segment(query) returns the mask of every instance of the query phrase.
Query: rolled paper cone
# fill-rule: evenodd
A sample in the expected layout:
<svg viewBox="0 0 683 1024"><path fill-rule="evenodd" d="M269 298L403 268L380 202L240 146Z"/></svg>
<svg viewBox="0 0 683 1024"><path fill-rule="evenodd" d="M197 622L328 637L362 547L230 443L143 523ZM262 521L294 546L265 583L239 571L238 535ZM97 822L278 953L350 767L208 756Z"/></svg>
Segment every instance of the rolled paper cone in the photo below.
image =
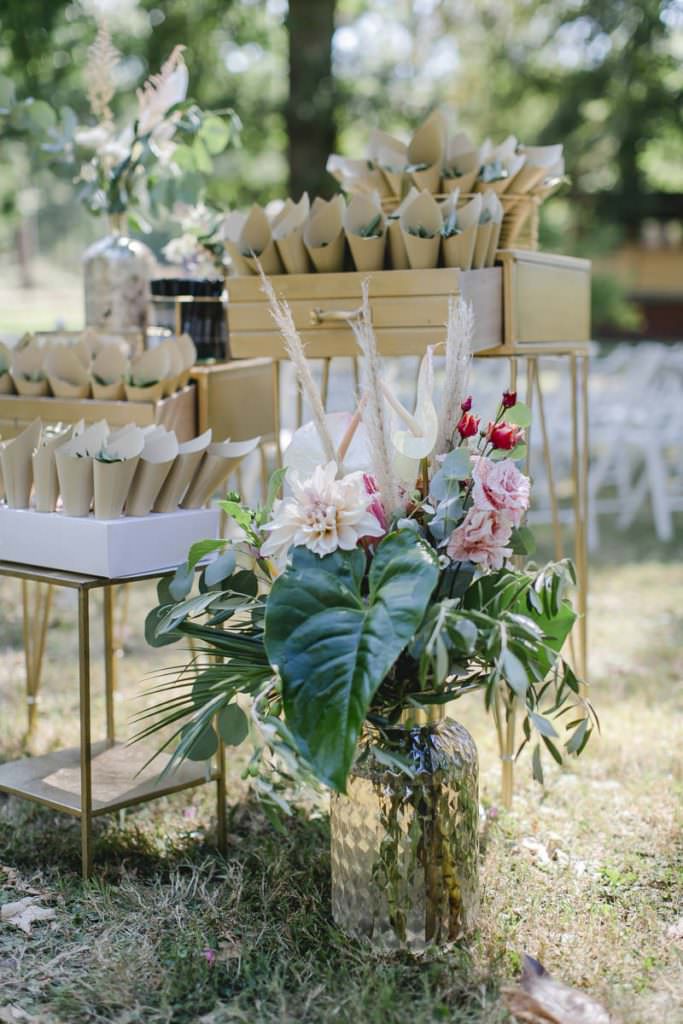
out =
<svg viewBox="0 0 683 1024"><path fill-rule="evenodd" d="M135 386L128 383L124 385L126 400L133 402L145 402L156 403L162 399L163 395L163 382L157 382L157 383L144 387Z"/></svg>
<svg viewBox="0 0 683 1024"><path fill-rule="evenodd" d="M389 262L392 269L408 269L409 265L408 256L400 224L398 219L392 218L388 220L387 229L387 235L389 255Z"/></svg>
<svg viewBox="0 0 683 1024"><path fill-rule="evenodd" d="M227 239L224 243L226 250L231 258L231 262L234 273L238 276L248 276L254 273L242 255L238 245Z"/></svg>
<svg viewBox="0 0 683 1024"><path fill-rule="evenodd" d="M183 498L197 470L205 452L211 442L212 433L210 429L201 435L179 446L178 454L162 487L153 507L154 512L162 513L175 511Z"/></svg>
<svg viewBox="0 0 683 1024"><path fill-rule="evenodd" d="M93 460L94 482L94 514L96 519L113 519L121 516L139 461L139 455L119 462L103 462L97 459Z"/></svg>
<svg viewBox="0 0 683 1024"><path fill-rule="evenodd" d="M30 380L19 375L12 374L15 387L18 394L27 397L38 397L47 396L50 392L49 385L47 379L34 380Z"/></svg>
<svg viewBox="0 0 683 1024"><path fill-rule="evenodd" d="M34 453L32 459L34 486L34 500L36 511L42 513L55 512L60 490L55 457L57 449L71 438L72 428L69 428L39 446Z"/></svg>
<svg viewBox="0 0 683 1024"><path fill-rule="evenodd" d="M0 373L0 394L12 394L14 391L14 384L10 373L9 371Z"/></svg>
<svg viewBox="0 0 683 1024"><path fill-rule="evenodd" d="M337 237L327 244L315 246L306 243L306 249L316 271L320 273L328 273L342 271L344 266L345 240L343 229L340 229Z"/></svg>
<svg viewBox="0 0 683 1024"><path fill-rule="evenodd" d="M283 273L283 265L275 242L271 239L262 251L256 251L256 255L249 255L245 249L242 249L242 257L252 273L258 274L258 263L260 263L265 273L269 275L279 275Z"/></svg>
<svg viewBox="0 0 683 1024"><path fill-rule="evenodd" d="M184 369L183 358L179 348L175 339L171 338L161 343L157 348L163 349L167 357L168 365L165 377L161 380L164 396L172 395L177 389L180 377Z"/></svg>
<svg viewBox="0 0 683 1024"><path fill-rule="evenodd" d="M466 270L471 269L473 260L478 228L477 224L473 224L462 230L460 234L442 239L442 252L444 266Z"/></svg>
<svg viewBox="0 0 683 1024"><path fill-rule="evenodd" d="M149 514L170 471L178 454L179 448L175 433L166 431L162 436L151 442L145 444L130 490L126 506L126 514L132 516L143 516Z"/></svg>
<svg viewBox="0 0 683 1024"><path fill-rule="evenodd" d="M485 267L492 267L495 263L496 254L501 233L502 225L502 221L494 222L491 225L492 228L485 263Z"/></svg>
<svg viewBox="0 0 683 1024"><path fill-rule="evenodd" d="M416 130L408 146L407 153L407 163L412 164L424 163L441 166L444 157L445 149L446 123L442 113L438 110L433 110Z"/></svg>
<svg viewBox="0 0 683 1024"><path fill-rule="evenodd" d="M163 344L151 349L145 350L142 354L131 361L130 368L131 380L135 381L135 386L141 386L142 384L162 381L173 372L169 350Z"/></svg>
<svg viewBox="0 0 683 1024"><path fill-rule="evenodd" d="M125 388L123 378L108 384L100 384L94 378L91 383L92 394L94 399L101 400L123 400L126 396Z"/></svg>
<svg viewBox="0 0 683 1024"><path fill-rule="evenodd" d="M441 238L442 218L440 209L437 203L429 193L422 191L410 202L404 205L399 220L410 267L414 269L426 269L435 267L438 262ZM423 228L433 236L424 238L411 233L410 228Z"/></svg>
<svg viewBox="0 0 683 1024"><path fill-rule="evenodd" d="M489 222L487 223L478 225L473 257L472 264L472 269L480 269L484 267L487 260L489 244L493 228L493 224Z"/></svg>
<svg viewBox="0 0 683 1024"><path fill-rule="evenodd" d="M478 179L475 184L475 192L481 192L492 191L501 196L509 187L513 178L509 176L496 181L484 182Z"/></svg>
<svg viewBox="0 0 683 1024"><path fill-rule="evenodd" d="M513 180L510 187L510 191L521 194L526 194L531 191L542 181L546 174L546 168L532 165L527 163L518 171Z"/></svg>
<svg viewBox="0 0 683 1024"><path fill-rule="evenodd" d="M346 236L356 270L361 272L379 270L383 269L384 265L387 235L385 229L380 236L368 238L346 231Z"/></svg>
<svg viewBox="0 0 683 1024"><path fill-rule="evenodd" d="M192 481L185 497L181 503L183 509L199 508L205 505L240 462L258 446L261 438L255 438L242 442L225 442L210 445L205 453Z"/></svg>
<svg viewBox="0 0 683 1024"><path fill-rule="evenodd" d="M471 171L452 177L442 177L441 182L441 190L445 193L449 193L459 189L461 194L472 193L478 173L478 169Z"/></svg>
<svg viewBox="0 0 683 1024"><path fill-rule="evenodd" d="M61 497L64 514L71 517L83 517L89 514L93 498L93 456L77 456L65 451L68 445L56 450L55 457Z"/></svg>
<svg viewBox="0 0 683 1024"><path fill-rule="evenodd" d="M426 190L433 193L438 193L441 176L441 163L436 163L422 170L411 172L410 176L416 187L420 190Z"/></svg>
<svg viewBox="0 0 683 1024"><path fill-rule="evenodd" d="M402 235L407 255L409 267L413 269L426 269L435 268L438 262L441 237L438 231L432 238L422 238L411 234L401 227Z"/></svg>
<svg viewBox="0 0 683 1024"><path fill-rule="evenodd" d="M409 179L405 171L401 170L396 171L382 166L381 171L386 183L390 195L400 199L404 193L406 183Z"/></svg>
<svg viewBox="0 0 683 1024"><path fill-rule="evenodd" d="M302 274L309 273L311 265L303 239L303 227L300 226L289 232L285 237L276 239L275 244L285 272L289 274Z"/></svg>
<svg viewBox="0 0 683 1024"><path fill-rule="evenodd" d="M21 509L28 508L33 480L32 454L39 444L42 431L41 419L35 419L22 432L13 439L4 443L0 451L0 461L7 503L10 508Z"/></svg>

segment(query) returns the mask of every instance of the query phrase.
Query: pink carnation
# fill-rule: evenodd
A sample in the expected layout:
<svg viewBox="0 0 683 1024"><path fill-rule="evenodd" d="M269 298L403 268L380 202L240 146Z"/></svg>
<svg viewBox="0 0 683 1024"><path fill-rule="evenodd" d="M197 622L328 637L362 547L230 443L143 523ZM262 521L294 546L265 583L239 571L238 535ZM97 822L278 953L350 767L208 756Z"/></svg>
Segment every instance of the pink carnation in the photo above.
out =
<svg viewBox="0 0 683 1024"><path fill-rule="evenodd" d="M447 553L453 561L470 561L481 564L490 569L500 569L506 560L512 553L512 549L506 546L510 538L513 524L507 513L474 508L470 508L461 525L454 530L448 542Z"/></svg>
<svg viewBox="0 0 683 1024"><path fill-rule="evenodd" d="M529 504L530 483L528 477L521 473L513 461L508 459L501 460L497 462L485 457L480 457L476 459L472 474L474 484L472 492L473 504L476 509L501 512L505 512L514 526L519 526Z"/></svg>

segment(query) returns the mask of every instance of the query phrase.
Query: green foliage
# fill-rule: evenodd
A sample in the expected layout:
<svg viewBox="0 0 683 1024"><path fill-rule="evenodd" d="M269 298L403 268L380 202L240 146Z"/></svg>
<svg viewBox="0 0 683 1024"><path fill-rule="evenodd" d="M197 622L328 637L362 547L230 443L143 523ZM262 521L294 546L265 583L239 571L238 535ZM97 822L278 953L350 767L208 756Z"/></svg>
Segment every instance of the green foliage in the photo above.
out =
<svg viewBox="0 0 683 1024"><path fill-rule="evenodd" d="M363 597L365 558L363 551L337 552L320 559L306 549L294 549L291 564L274 583L267 605L265 638L268 655L282 677L286 720L301 751L323 781L337 789L344 790L360 733L374 694L418 628L438 578L435 553L407 530L388 536L378 547L368 571L368 598Z"/></svg>

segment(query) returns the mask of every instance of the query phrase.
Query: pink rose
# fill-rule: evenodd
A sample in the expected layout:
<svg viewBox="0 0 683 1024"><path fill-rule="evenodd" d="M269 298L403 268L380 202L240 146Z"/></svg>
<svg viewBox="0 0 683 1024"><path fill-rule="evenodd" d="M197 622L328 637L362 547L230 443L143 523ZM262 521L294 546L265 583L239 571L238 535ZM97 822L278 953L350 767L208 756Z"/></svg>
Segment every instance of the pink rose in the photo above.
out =
<svg viewBox="0 0 683 1024"><path fill-rule="evenodd" d="M486 457L478 457L472 470L473 484L472 494L474 507L480 510L506 512L514 526L519 526L524 514L529 507L530 483L528 477L521 473L513 461L508 459L494 461Z"/></svg>
<svg viewBox="0 0 683 1024"><path fill-rule="evenodd" d="M467 513L461 525L454 530L448 542L447 553L453 561L470 561L481 564L490 569L501 569L505 561L512 553L512 549L506 546L512 531L512 522L506 513L472 508Z"/></svg>

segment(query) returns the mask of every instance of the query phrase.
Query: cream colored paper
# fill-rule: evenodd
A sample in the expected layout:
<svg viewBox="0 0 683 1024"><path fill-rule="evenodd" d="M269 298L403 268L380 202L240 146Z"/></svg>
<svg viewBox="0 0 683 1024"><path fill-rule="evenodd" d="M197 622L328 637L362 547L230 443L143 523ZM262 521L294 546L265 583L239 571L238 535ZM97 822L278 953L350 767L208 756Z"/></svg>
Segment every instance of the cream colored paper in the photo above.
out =
<svg viewBox="0 0 683 1024"><path fill-rule="evenodd" d="M468 270L472 267L482 205L482 196L477 194L467 203L457 210L457 225L460 229L460 235L442 239L442 252L444 266Z"/></svg>
<svg viewBox="0 0 683 1024"><path fill-rule="evenodd" d="M143 516L150 513L178 455L179 448L176 436L173 432L167 432L152 439L145 438L145 442L135 475L130 490L126 507L126 514L130 516Z"/></svg>
<svg viewBox="0 0 683 1024"><path fill-rule="evenodd" d="M400 197L403 193L403 186L406 175L405 169L408 162L408 149L407 145L389 134L380 130L374 130L371 135L367 152L369 160L378 165L385 179L390 195Z"/></svg>
<svg viewBox="0 0 683 1024"><path fill-rule="evenodd" d="M523 166L526 159L524 155L514 155L510 157L496 157L482 162L482 167L493 161L491 159L500 159L502 166L507 170L507 176L498 180L486 182L480 179L478 179L475 185L475 190L481 192L492 191L499 195L503 194L509 189L514 192L516 190L512 186L515 178Z"/></svg>
<svg viewBox="0 0 683 1024"><path fill-rule="evenodd" d="M182 500L212 439L212 431L210 429L201 435L189 441L179 445L178 454L162 487L153 506L153 512L160 513L174 512Z"/></svg>
<svg viewBox="0 0 683 1024"><path fill-rule="evenodd" d="M411 178L418 189L424 189L433 193L438 192L445 152L445 146L446 126L444 118L440 111L434 110L418 128L412 138L407 151L407 161L409 165L428 164L424 170L414 170L410 172Z"/></svg>
<svg viewBox="0 0 683 1024"><path fill-rule="evenodd" d="M101 448L109 432L108 424L103 420L94 424L56 449L55 458L64 514L75 517L80 517L88 515L93 498L93 457Z"/></svg>
<svg viewBox="0 0 683 1024"><path fill-rule="evenodd" d="M387 220L387 235L388 257L389 266L393 269L408 269L409 265L407 253L400 224L400 217L406 206L412 202L419 194L418 190L412 186L402 202Z"/></svg>
<svg viewBox="0 0 683 1024"><path fill-rule="evenodd" d="M40 442L42 427L40 419L35 419L24 430L13 439L3 443L0 447L0 463L7 504L10 508L25 509L29 507L33 478L32 454Z"/></svg>
<svg viewBox="0 0 683 1024"><path fill-rule="evenodd" d="M326 169L342 186L345 192L349 194L361 193L362 194L376 192L382 197L388 196L392 194L386 179L379 168L372 160L354 159L347 158L337 154L331 154L327 159Z"/></svg>
<svg viewBox="0 0 683 1024"><path fill-rule="evenodd" d="M493 229L493 225L490 221L478 226L472 264L472 269L482 269L486 264L489 246Z"/></svg>
<svg viewBox="0 0 683 1024"><path fill-rule="evenodd" d="M115 344L110 344L102 347L94 357L91 367L91 386L94 399L104 400L121 400L125 398L124 379L129 370L128 359L119 346Z"/></svg>
<svg viewBox="0 0 683 1024"><path fill-rule="evenodd" d="M54 436L43 438L33 454L32 460L34 487L34 503L37 512L44 513L55 512L59 496L59 482L57 472L55 455L58 448L70 440L74 428L69 428Z"/></svg>
<svg viewBox="0 0 683 1024"><path fill-rule="evenodd" d="M141 429L134 426L109 437L94 461L94 514L96 519L111 519L121 517L145 442L145 437Z"/></svg>
<svg viewBox="0 0 683 1024"><path fill-rule="evenodd" d="M262 266L264 273L271 275L280 275L284 271L272 236L270 223L264 210L259 206L254 204L249 212L240 232L237 242L242 259L252 273L258 273L258 263Z"/></svg>
<svg viewBox="0 0 683 1024"><path fill-rule="evenodd" d="M229 439L223 442L209 445L195 474L180 507L187 509L204 507L230 474L245 457L255 450L260 442L260 436L243 442L231 442Z"/></svg>
<svg viewBox="0 0 683 1024"><path fill-rule="evenodd" d="M178 381L178 388L185 387L189 381L192 369L196 361L197 355L197 351L193 341L189 334L185 333L175 338L181 360L182 368Z"/></svg>
<svg viewBox="0 0 683 1024"><path fill-rule="evenodd" d="M163 350L167 356L168 368L165 376L162 382L164 395L171 395L178 388L184 368L183 363L183 359L175 338L169 338L160 343L156 348Z"/></svg>
<svg viewBox="0 0 683 1024"><path fill-rule="evenodd" d="M310 203L308 193L304 192L297 204L289 201L290 205L283 211L273 226L272 235L285 272L289 274L301 274L310 272L310 263L303 239L304 228L310 212Z"/></svg>
<svg viewBox="0 0 683 1024"><path fill-rule="evenodd" d="M483 198L482 209L487 211L490 218L491 230L484 266L490 267L494 265L496 253L501 232L504 212L502 204L498 196L493 193L486 193Z"/></svg>
<svg viewBox="0 0 683 1024"><path fill-rule="evenodd" d="M386 239L386 218L382 211L380 196L375 193L370 195L353 195L344 213L343 223L347 239L356 270L361 271L381 270L384 266ZM373 237L363 237L359 232L379 216L380 220L377 230L378 234Z"/></svg>
<svg viewBox="0 0 683 1024"><path fill-rule="evenodd" d="M165 383L171 369L168 352L160 345L155 348L147 350L131 362L129 378L126 382L125 387L126 398L130 401L157 402L163 397Z"/></svg>
<svg viewBox="0 0 683 1024"><path fill-rule="evenodd" d="M410 268L415 269L426 269L436 267L438 262L441 237L440 233L442 224L441 212L437 203L431 194L424 190L404 206L399 221ZM411 233L411 229L423 228L431 233L433 237L423 238Z"/></svg>
<svg viewBox="0 0 683 1024"><path fill-rule="evenodd" d="M71 398L87 398L90 394L90 379L86 367L77 353L76 346L56 345L47 352L44 361L44 367L51 390L56 397Z"/></svg>
<svg viewBox="0 0 683 1024"><path fill-rule="evenodd" d="M47 395L49 391L49 386L43 365L43 353L32 336L24 336L12 353L12 362L11 373L17 392L22 395L35 397Z"/></svg>
<svg viewBox="0 0 683 1024"><path fill-rule="evenodd" d="M310 216L305 226L303 236L305 246L316 271L323 273L342 271L344 266L345 242L343 227L343 218L346 204L340 194L327 201L316 198Z"/></svg>

